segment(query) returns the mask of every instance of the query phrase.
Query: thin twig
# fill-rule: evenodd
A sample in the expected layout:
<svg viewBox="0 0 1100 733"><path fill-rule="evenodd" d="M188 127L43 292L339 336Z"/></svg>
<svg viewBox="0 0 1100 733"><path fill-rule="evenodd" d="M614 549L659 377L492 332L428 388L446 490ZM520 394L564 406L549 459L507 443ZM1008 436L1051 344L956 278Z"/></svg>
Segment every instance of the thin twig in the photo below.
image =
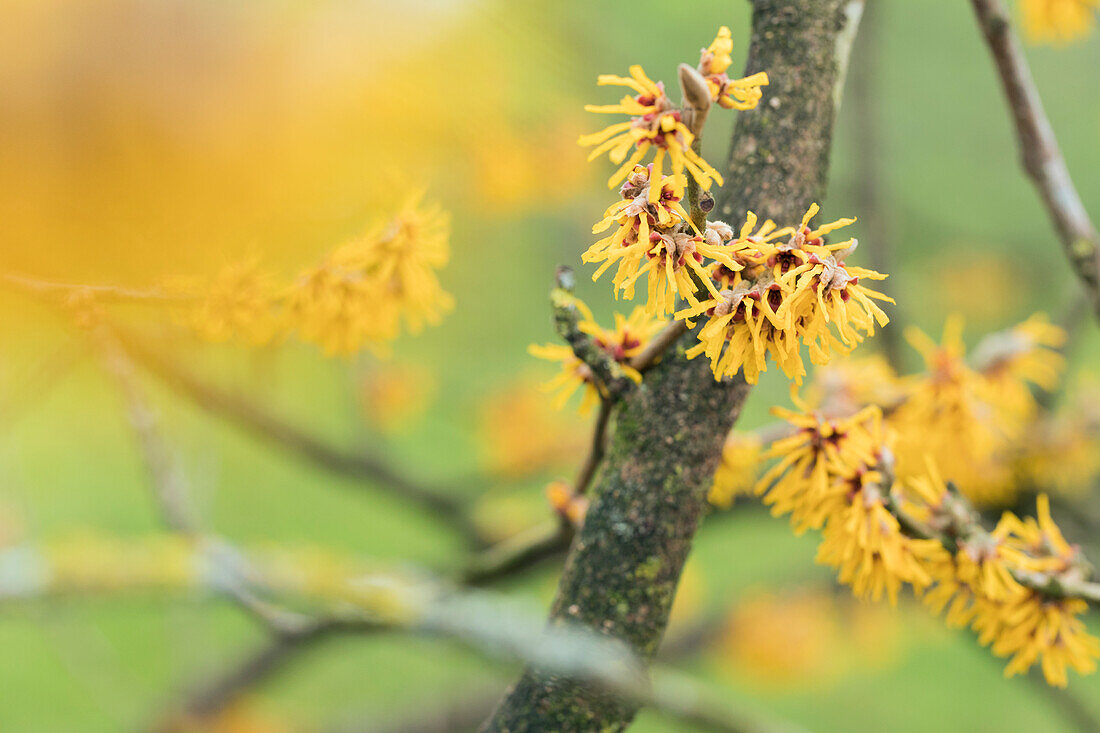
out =
<svg viewBox="0 0 1100 733"><path fill-rule="evenodd" d="M133 365L105 326L99 328L94 336L98 344L101 364L108 375L113 378L124 401L130 425L139 447L160 514L168 528L176 532L194 536L198 531L199 523L183 474L159 432L156 415L142 396Z"/></svg>
<svg viewBox="0 0 1100 733"><path fill-rule="evenodd" d="M48 297L64 297L78 293L92 293L101 302L125 303L130 302L148 302L171 303L186 302L195 299L189 296L169 293L159 288L137 289L113 285L95 284L80 284L46 280L19 273L8 272L0 276L8 283L26 292L36 295Z"/></svg>
<svg viewBox="0 0 1100 733"><path fill-rule="evenodd" d="M156 415L143 396L134 366L108 327L103 324L92 333L99 348L104 370L114 379L125 402L128 417L142 455L159 512L167 528L175 532L196 538L201 534L201 527L187 480L170 448L160 432ZM280 609L262 599L237 578L231 577L220 589L270 631L277 634L294 634L308 626L309 620L301 615Z"/></svg>
<svg viewBox="0 0 1100 733"><path fill-rule="evenodd" d="M481 553L462 574L461 580L465 585L481 586L514 576L548 559L565 552L568 548L573 536L573 528L565 521L550 521L531 528L497 544Z"/></svg>
<svg viewBox="0 0 1100 733"><path fill-rule="evenodd" d="M153 733L168 733L179 729L179 723L192 724L214 718L248 691L269 680L318 643L339 633L363 633L386 630L390 627L363 621L354 621L321 619L297 630L274 634L261 646L223 672L215 675L188 694L175 711L163 717L150 728Z"/></svg>
<svg viewBox="0 0 1100 733"><path fill-rule="evenodd" d="M1070 262L1085 288L1095 313L1100 319L1100 237L1083 204L1071 178L1019 42L1012 28L1008 12L1001 0L970 0L990 49L1012 114L1020 154L1025 171L1037 187Z"/></svg>
<svg viewBox="0 0 1100 733"><path fill-rule="evenodd" d="M586 492L591 481L605 454L607 439L606 435L611 413L612 405L608 400L601 400L600 406L594 426L589 451L579 470L573 488L575 494L582 495Z"/></svg>
<svg viewBox="0 0 1100 733"><path fill-rule="evenodd" d="M605 399L618 399L636 386L624 373L621 366L612 355L598 344L592 336L581 330L581 314L574 295L575 279L571 268L559 265L555 274L555 286L551 293L554 326L557 333L570 347L576 357L590 371L590 378Z"/></svg>
<svg viewBox="0 0 1100 733"><path fill-rule="evenodd" d="M348 451L335 447L241 397L208 383L133 335L121 333L119 342L131 358L174 390L208 412L224 419L258 437L330 471L370 482L371 486L416 503L435 514L480 545L480 536L460 499L442 490L424 485L401 473L380 458L357 451Z"/></svg>
<svg viewBox="0 0 1100 733"><path fill-rule="evenodd" d="M1080 697L1066 689L1052 686L1041 677L1041 673L1037 669L1031 671L1027 676L1027 682L1048 700L1051 706L1068 722L1081 733L1100 733L1100 719L1088 707Z"/></svg>
<svg viewBox="0 0 1100 733"><path fill-rule="evenodd" d="M688 332L689 328L685 320L675 320L666 325L632 360L629 366L642 373L657 362L665 351L669 348L683 335Z"/></svg>

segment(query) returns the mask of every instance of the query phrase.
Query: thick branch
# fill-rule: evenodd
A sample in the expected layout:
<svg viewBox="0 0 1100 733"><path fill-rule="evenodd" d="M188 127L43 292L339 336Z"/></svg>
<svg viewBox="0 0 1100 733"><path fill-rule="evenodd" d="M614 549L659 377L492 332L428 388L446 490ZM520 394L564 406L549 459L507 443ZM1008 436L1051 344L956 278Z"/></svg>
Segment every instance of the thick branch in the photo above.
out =
<svg viewBox="0 0 1100 733"><path fill-rule="evenodd" d="M991 52L1011 111L1023 166L1037 188L1072 266L1086 291L1096 316L1100 319L1100 239L1073 183L1016 35L1012 29L1008 12L1000 0L970 0Z"/></svg>
<svg viewBox="0 0 1100 733"><path fill-rule="evenodd" d="M715 381L705 360L687 360L683 343L676 342L647 373L644 382L621 401L612 417L614 430L606 461L591 492L592 501L567 561L551 613L551 625L574 622L630 644L643 658L652 659L661 640L679 578L704 507L706 494L725 439L749 391L742 379ZM839 84L858 13L861 4L832 0L759 1L756 5L747 73L767 70L773 81L767 102L740 117L730 158L723 210L727 221L739 221L749 208L778 221L797 221L811 202L822 199ZM509 691L483 731L582 730L621 731L632 721L639 702L615 697L579 680L530 668Z"/></svg>

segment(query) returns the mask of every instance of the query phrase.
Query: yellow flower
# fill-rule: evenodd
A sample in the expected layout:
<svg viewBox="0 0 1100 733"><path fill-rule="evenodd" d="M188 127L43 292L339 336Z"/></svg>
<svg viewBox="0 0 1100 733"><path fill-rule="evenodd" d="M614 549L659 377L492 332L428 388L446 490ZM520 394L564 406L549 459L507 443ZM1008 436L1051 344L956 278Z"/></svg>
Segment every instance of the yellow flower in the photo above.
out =
<svg viewBox="0 0 1100 733"><path fill-rule="evenodd" d="M609 188L623 180L634 167L643 160L651 147L656 150L653 163L653 178L662 179L664 159L668 157L674 174L680 175L687 169L703 189L709 189L712 182L723 183L721 175L692 149L694 135L682 121L681 113L666 95L663 83L655 82L648 78L640 65L630 66L630 76L602 75L598 77L598 85L624 86L635 92L634 96L627 95L616 105L586 105L585 109L590 112L631 115L630 121L613 124L598 132L581 136L578 142L583 146L596 146L589 155L590 162L606 152L613 163L622 165L609 179ZM651 201L657 201L658 190L650 190ZM627 158L632 148L634 153Z"/></svg>
<svg viewBox="0 0 1100 733"><path fill-rule="evenodd" d="M625 374L637 382L641 382L641 374L629 366L629 361L644 349L645 345L665 326L664 322L647 314L644 308L637 306L627 318L616 312L614 329L605 329L597 324L589 308L579 300L574 300L583 317L579 325L580 330L592 337L598 346L619 364ZM556 344L530 345L527 352L535 357L561 363L560 375L543 385L544 390L558 393L554 406L561 409L578 388L583 388L583 395L580 411L585 415L601 398L589 367L577 358L569 346Z"/></svg>
<svg viewBox="0 0 1100 733"><path fill-rule="evenodd" d="M877 601L885 594L892 605L896 605L898 594L904 583L910 583L918 594L934 581L925 568L948 555L938 540L914 539L903 534L896 518L886 507L882 474L871 470L854 475L847 483L848 504L845 509L830 516L823 530L823 541L818 550L816 561L837 568L839 581L851 586L854 595L859 598L868 598Z"/></svg>
<svg viewBox="0 0 1100 733"><path fill-rule="evenodd" d="M1049 43L1060 45L1086 37L1092 32L1097 13L1100 9L1100 0L1020 0L1020 10L1024 27L1030 41L1034 43Z"/></svg>
<svg viewBox="0 0 1100 733"><path fill-rule="evenodd" d="M385 343L396 338L399 333L399 315L396 302L387 298L380 281L364 276L361 257L351 249L341 248L329 256L324 263L303 273L291 289L287 299L286 316L302 340L318 344L328 356L353 354L367 344L377 351L383 350Z"/></svg>
<svg viewBox="0 0 1100 733"><path fill-rule="evenodd" d="M793 683L812 680L815 686L838 674L837 655L845 643L841 629L842 616L833 595L820 591L803 590L778 596L772 593L757 592L742 600L730 610L717 652L724 667L758 686L773 686L786 689Z"/></svg>
<svg viewBox="0 0 1100 733"><path fill-rule="evenodd" d="M713 259L732 269L739 268L728 246L708 228L708 237L699 235L681 203L684 187L683 176L664 176L656 202L650 199L652 166L636 166L621 190L622 200L608 208L603 219L592 228L594 233L603 232L613 224L619 225L613 234L596 242L581 257L586 262L603 262L592 277L597 280L612 264L619 264L612 282L617 296L621 292L628 298L633 298L636 281L644 274L647 278L647 313L673 313L677 294L697 304L695 277L699 279L716 295L716 291L702 262L704 257Z"/></svg>
<svg viewBox="0 0 1100 733"><path fill-rule="evenodd" d="M713 483L708 495L709 503L721 508L730 508L737 496L749 495L753 492L762 458L760 440L755 434L731 432L727 438L723 450L721 461L716 471Z"/></svg>
<svg viewBox="0 0 1100 733"><path fill-rule="evenodd" d="M1086 414L1081 414L1075 409L1072 413L1054 415L1031 425L1016 458L1016 471L1025 483L1069 497L1080 497L1090 490L1093 481L1100 473L1100 438L1096 419ZM1074 409L1079 405L1073 402Z"/></svg>
<svg viewBox="0 0 1100 733"><path fill-rule="evenodd" d="M1037 503L1037 518L1020 519L1011 513L1006 513L991 534L979 530L963 538L954 557L929 558L924 567L935 584L922 599L936 614L947 608L946 621L952 627L970 626L977 633L980 644L989 645L996 656L1011 656L1004 675L1011 676L1025 671L1038 662L1049 685L1066 686L1068 667L1086 675L1094 671L1100 654L1100 641L1089 634L1080 618L1087 610L1087 603L1081 599L1049 597L1021 584L1013 573L1024 571L1056 575L1074 571L1079 560L1077 549L1068 543L1051 517L1047 497L1041 494ZM926 480L909 483L917 503L925 503L924 522L934 517L947 492L941 479L933 471Z"/></svg>
<svg viewBox="0 0 1100 733"><path fill-rule="evenodd" d="M1049 685L1065 688L1068 684L1067 667L1081 674L1091 674L1097 670L1096 659L1100 658L1100 640L1089 634L1081 618L1088 610L1088 603L1079 599L1055 599L1031 594L1002 609L1002 625L991 648L995 655L1012 657L1003 673L1008 677L1025 672L1037 661Z"/></svg>
<svg viewBox="0 0 1100 733"><path fill-rule="evenodd" d="M704 76L714 74L723 74L732 63L731 55L733 48L730 28L726 26L721 26L714 41L706 48L702 50L699 66L699 70Z"/></svg>
<svg viewBox="0 0 1100 733"><path fill-rule="evenodd" d="M885 409L892 409L900 403L905 394L896 373L886 358L880 353L865 357L850 357L833 360L815 370L813 379L806 392L806 399L809 404L821 406L828 411L854 411L868 405L877 405Z"/></svg>
<svg viewBox="0 0 1100 733"><path fill-rule="evenodd" d="M386 434L398 434L410 428L430 407L437 388L435 376L425 365L411 362L396 364L385 362L365 375L361 381L361 395L363 410L372 427Z"/></svg>
<svg viewBox="0 0 1100 733"><path fill-rule="evenodd" d="M908 397L891 416L890 423L901 434L898 459L898 475L907 476L923 469L925 456L931 456L945 474L952 477L971 500L980 505L1008 504L1015 497L1018 481L1014 461L1038 408L1032 392L1033 384L1050 390L1056 383L1064 360L1055 350L1065 339L1064 332L1037 315L1009 330L988 336L975 351L971 365L966 362L961 319L953 315L945 325L942 346L921 332L911 328L905 335L924 358L927 374L902 380Z"/></svg>
<svg viewBox="0 0 1100 733"><path fill-rule="evenodd" d="M1051 517L1049 499L1045 493L1037 497L1037 518L1028 517L1022 520L1011 512L1005 512L993 533L993 537L1005 543L1006 548L1013 553L1014 566L1030 571L1046 573L1060 573L1068 571L1079 558L1077 548L1069 544Z"/></svg>
<svg viewBox="0 0 1100 733"><path fill-rule="evenodd" d="M732 62L731 54L733 46L729 27L721 26L716 38L708 48L702 50L698 69L706 81L713 100L726 109L748 110L755 108L763 96L760 87L770 83L766 72L759 72L748 77L737 79L730 79L726 73Z"/></svg>
<svg viewBox="0 0 1100 733"><path fill-rule="evenodd" d="M582 524L588 507L588 499L583 495L578 495L568 483L557 479L546 486L546 493L548 501L555 512L575 526Z"/></svg>
<svg viewBox="0 0 1100 733"><path fill-rule="evenodd" d="M861 284L860 280L884 279L881 273L846 265L844 259L856 249L854 239L831 245L824 242L824 235L855 220L842 219L811 230L807 225L819 208L813 203L797 228L773 230L765 223L763 236L744 238L755 227L756 217L750 212L741 237L730 245L745 273L733 279L737 284L712 298L676 313L676 318L689 318L706 313L709 321L699 332L699 343L687 352L690 359L704 353L710 360L716 380L743 370L747 382L754 383L766 368L766 358L769 353L786 375L800 384L806 372L800 345L807 345L812 363L826 364L834 351L848 352L874 330L874 324L885 325L889 320L873 300L893 302L890 298ZM776 239L793 231L788 242L775 245Z"/></svg>
<svg viewBox="0 0 1100 733"><path fill-rule="evenodd" d="M757 481L755 492L764 495L764 503L770 507L774 517L790 513L792 527L797 535L809 528L819 529L831 515L845 507L850 487L844 483L865 466L876 462L876 454L884 444L881 411L874 405L843 419L827 419L816 413L809 413L806 405L795 400L802 413L776 407L771 411L789 423L796 430L792 435L774 442L763 458L781 459Z"/></svg>

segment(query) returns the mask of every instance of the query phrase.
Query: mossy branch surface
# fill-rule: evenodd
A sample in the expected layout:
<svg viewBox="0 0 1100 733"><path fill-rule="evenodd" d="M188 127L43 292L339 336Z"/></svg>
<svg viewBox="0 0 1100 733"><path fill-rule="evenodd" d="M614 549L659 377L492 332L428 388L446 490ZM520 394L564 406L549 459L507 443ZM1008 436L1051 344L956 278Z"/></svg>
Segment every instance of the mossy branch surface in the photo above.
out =
<svg viewBox="0 0 1100 733"><path fill-rule="evenodd" d="M741 378L716 382L705 359L687 360L683 340L672 345L646 374L643 384L623 396L612 415L613 433L607 455L595 481L585 522L573 542L551 612L551 624L575 622L629 643L643 658L652 658L661 642L683 566L703 512L707 490L720 457L723 441L739 415L750 388ZM838 94L861 3L844 0L760 0L755 3L752 36L746 74L767 70L772 82L759 109L740 115L730 152L726 187L720 195L722 218L737 223L748 209L781 222L798 221L809 204L823 197ZM637 704L618 699L590 683L528 669L509 691L482 730L494 732L559 731L622 731L633 721Z"/></svg>

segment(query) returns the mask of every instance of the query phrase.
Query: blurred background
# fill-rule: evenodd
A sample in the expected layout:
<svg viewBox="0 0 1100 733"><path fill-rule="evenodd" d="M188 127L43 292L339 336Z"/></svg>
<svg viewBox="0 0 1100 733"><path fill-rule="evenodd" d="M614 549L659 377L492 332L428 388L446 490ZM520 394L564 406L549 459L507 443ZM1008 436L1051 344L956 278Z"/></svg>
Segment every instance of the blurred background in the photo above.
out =
<svg viewBox="0 0 1100 733"><path fill-rule="evenodd" d="M452 486L471 500L480 530L499 540L547 519L546 482L573 475L590 429L572 405L558 413L537 386L556 370L526 355L527 344L553 341L546 295L557 263L580 266L591 224L613 199L605 187L607 165L588 165L576 137L604 126L581 105L612 101L594 78L641 62L652 77L671 79L677 62L693 62L721 24L733 27L736 70L747 47L748 3L698 0L685 9L656 1L526 3L473 0L215 2L211 0L7 0L0 10L0 268L52 280L149 287L177 278L212 276L228 264L252 258L288 278L393 209L416 187L453 214L452 258L440 277L457 304L441 326L398 340L390 357L325 358L313 345L290 342L256 348L173 337L175 352L212 383L241 394L335 444L365 446L422 481ZM825 220L852 215L865 259L876 246L865 229L876 214L893 242L891 315L938 335L947 313L964 313L969 343L1041 309L1059 317L1078 290L1036 194L1018 170L1014 139L990 61L966 2L875 3L873 49L860 42L851 64L869 73L845 98L834 153ZM951 632L913 603L864 605L833 589L829 570L813 565L814 538L794 538L786 523L749 504L701 532L678 599L673 627L718 619L714 638L674 660L738 706L823 731L1074 730L1040 686L1002 678L1002 666L966 632ZM140 538L161 526L121 401L64 317L17 292L0 289L0 542L8 544L89 530ZM22 732L135 730L262 643L263 635L236 606L147 596L0 607L0 729ZM463 563L463 539L416 507L258 442L150 379L143 381L191 483L204 528L245 544L311 545L448 572ZM371 729L457 697L492 700L517 673L451 642L391 636L328 639L247 694L216 730L263 732ZM1065 46L1028 46L1029 59L1082 198L1100 216L1100 38ZM788 404L786 380L772 370L753 394L739 427L763 425L773 404ZM546 607L558 568L548 566L501 587ZM735 117L712 114L704 157L721 162ZM611 319L609 287L580 274L578 291L602 320ZM1066 379L1086 379L1097 341L1090 323ZM1100 716L1100 676L1072 679L1070 691ZM637 731L683 729L642 712ZM863 210L867 166L874 168L874 213ZM126 306L135 325L157 326L138 306ZM876 151L858 148L869 123L877 134ZM917 353L903 346L909 367L918 368Z"/></svg>

